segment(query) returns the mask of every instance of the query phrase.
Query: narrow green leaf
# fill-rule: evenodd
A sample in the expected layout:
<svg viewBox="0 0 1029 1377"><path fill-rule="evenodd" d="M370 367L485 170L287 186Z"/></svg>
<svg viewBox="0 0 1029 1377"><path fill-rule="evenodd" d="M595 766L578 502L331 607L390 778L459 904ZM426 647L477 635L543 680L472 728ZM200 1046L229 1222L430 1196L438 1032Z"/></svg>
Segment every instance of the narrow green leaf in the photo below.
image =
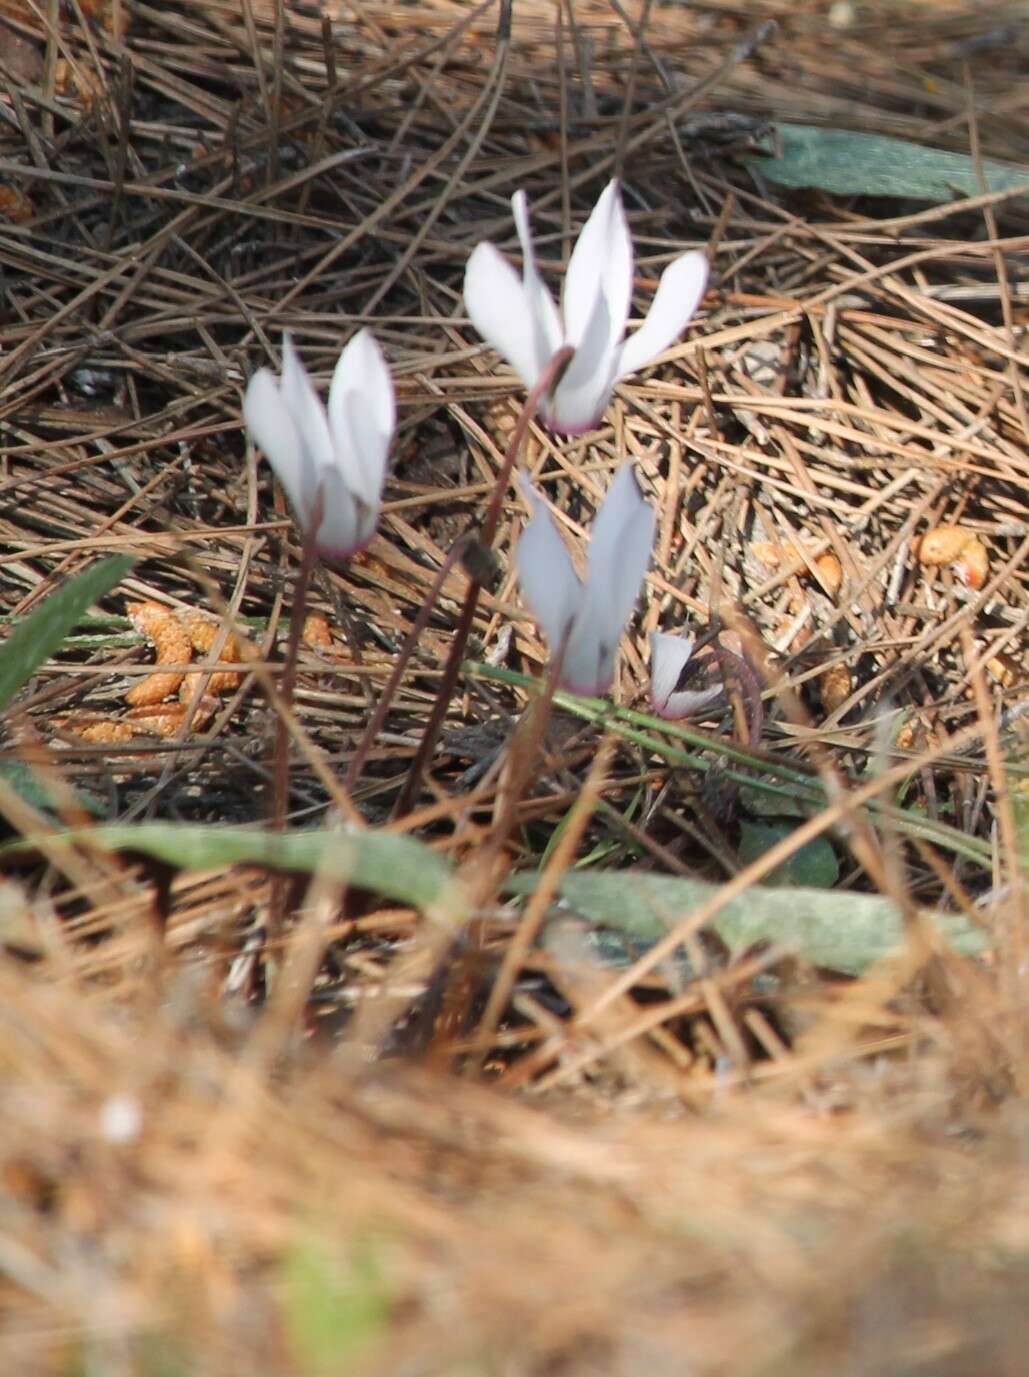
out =
<svg viewBox="0 0 1029 1377"><path fill-rule="evenodd" d="M981 191L973 159L967 154L942 150L890 137L847 130L796 124L777 124L776 131L781 151L776 156L747 159L769 180L792 187L816 187L837 195L873 195L942 202L957 196L977 196ZM983 159L982 168L987 188L991 193L1019 189L1029 192L1029 167Z"/></svg>
<svg viewBox="0 0 1029 1377"><path fill-rule="evenodd" d="M765 883L772 885L787 885L829 890L837 881L839 874L839 864L831 843L822 835L802 845L794 854L765 877ZM744 866L753 862L794 831L800 824L798 820L761 823L745 820L741 824L741 837L737 857Z"/></svg>
<svg viewBox="0 0 1029 1377"><path fill-rule="evenodd" d="M36 773L23 762L16 759L0 759L0 780L7 784L24 800L37 810L53 812L56 806L56 802L47 786L45 777ZM106 812L104 805L96 796L76 789L73 793L76 805L94 817L103 818Z"/></svg>
<svg viewBox="0 0 1029 1377"><path fill-rule="evenodd" d="M672 723L632 709L614 707L609 703L560 691L554 697L554 705L654 754L676 768L707 772L717 759L725 763L724 775L751 792L759 790L779 799L792 817L802 810L813 814L826 805L827 799L818 778L785 761L772 762L725 738L711 738L680 723ZM992 853L988 843L934 818L918 817L888 802L872 800L868 814L877 827L920 839L970 860L989 873L992 867ZM484 679L536 691L539 682L519 672L468 661L464 668ZM781 782L777 784L767 776L772 769ZM679 747L679 741L696 748L688 752Z"/></svg>
<svg viewBox="0 0 1029 1377"><path fill-rule="evenodd" d="M55 651L89 608L122 580L133 566L134 560L127 556L113 556L98 563L64 583L38 606L0 645L0 714L32 675Z"/></svg>
<svg viewBox="0 0 1029 1377"><path fill-rule="evenodd" d="M903 947L902 917L893 902L881 897L837 891L756 886L727 904L710 924L732 952L742 950L758 942L772 942L817 965L848 974L859 974L876 962ZM718 888L705 882L645 872L577 872L565 874L560 891L568 906L587 918L645 941L656 941L713 897ZM971 955L989 947L989 936L961 915L930 911L926 915L956 950ZM532 893L538 878L535 874L520 874L508 881L509 892L522 894Z"/></svg>
<svg viewBox="0 0 1029 1377"><path fill-rule="evenodd" d="M250 864L278 871L317 874L329 880L365 888L396 901L424 909L449 903L455 919L461 916L451 865L425 844L407 835L378 831L311 830L284 833L230 826L154 822L137 824L107 824L63 834L80 844L93 845L109 851L126 851L146 855L182 871L208 870L235 864ZM3 850L25 849L31 838Z"/></svg>

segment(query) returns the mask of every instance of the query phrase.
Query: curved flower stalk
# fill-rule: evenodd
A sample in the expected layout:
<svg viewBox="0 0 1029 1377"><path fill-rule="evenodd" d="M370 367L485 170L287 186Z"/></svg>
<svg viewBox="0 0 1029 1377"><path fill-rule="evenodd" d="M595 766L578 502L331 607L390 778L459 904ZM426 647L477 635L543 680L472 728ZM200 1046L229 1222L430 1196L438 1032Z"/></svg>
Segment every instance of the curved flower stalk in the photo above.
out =
<svg viewBox="0 0 1029 1377"><path fill-rule="evenodd" d="M560 310L537 272L525 193L518 190L511 201L523 258L522 280L492 243L479 243L466 267L464 295L468 315L478 332L517 372L530 391L553 354L565 343L574 346L575 354L541 411L541 417L555 432L582 433L598 425L617 382L651 362L677 338L692 317L702 297L709 273L705 253L692 250L666 267L644 323L623 342L632 302L633 248L617 182L609 182L579 235L568 265Z"/></svg>
<svg viewBox="0 0 1029 1377"><path fill-rule="evenodd" d="M578 576L545 500L525 478L521 482L534 514L522 534L517 551L517 572L523 598L547 637L553 655L564 646L559 685L574 692L594 696L607 692L613 679L617 647L636 600L649 562L655 533L655 513L641 495L631 464L620 468L594 521L588 552L586 581Z"/></svg>
<svg viewBox="0 0 1029 1377"><path fill-rule="evenodd" d="M336 563L368 545L377 525L388 452L395 423L395 401L390 374L372 332L362 328L340 354L331 383L327 410L320 401L287 332L284 337L281 380L264 367L249 380L242 409L250 435L264 452L286 492L301 528L323 558ZM321 517L315 530L310 529L321 497Z"/></svg>
<svg viewBox="0 0 1029 1377"><path fill-rule="evenodd" d="M651 677L650 700L653 710L666 720L678 720L695 715L724 695L724 685L714 662L708 656L692 660L695 638L687 634L682 636L656 631L651 634ZM715 682L710 678L714 670Z"/></svg>

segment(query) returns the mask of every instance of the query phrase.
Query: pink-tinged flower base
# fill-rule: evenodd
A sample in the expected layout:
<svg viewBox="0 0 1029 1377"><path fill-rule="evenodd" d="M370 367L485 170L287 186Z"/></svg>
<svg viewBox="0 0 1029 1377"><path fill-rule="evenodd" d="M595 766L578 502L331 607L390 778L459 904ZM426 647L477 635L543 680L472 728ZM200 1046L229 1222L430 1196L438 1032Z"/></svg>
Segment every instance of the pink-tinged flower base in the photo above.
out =
<svg viewBox="0 0 1029 1377"><path fill-rule="evenodd" d="M546 428L559 437L577 437L588 434L595 430L599 429L603 422L603 414L587 423L578 425L569 425L560 421L541 408L538 413L537 418Z"/></svg>
<svg viewBox="0 0 1029 1377"><path fill-rule="evenodd" d="M588 683L570 681L563 676L558 680L558 686L561 690L580 697L593 698L602 698L610 686L609 684L600 683L595 680Z"/></svg>
<svg viewBox="0 0 1029 1377"><path fill-rule="evenodd" d="M325 546L316 541L316 547L320 558L324 561L331 564L343 564L349 559L366 551L371 545L376 537L374 532L369 537L356 545L345 547L337 547Z"/></svg>

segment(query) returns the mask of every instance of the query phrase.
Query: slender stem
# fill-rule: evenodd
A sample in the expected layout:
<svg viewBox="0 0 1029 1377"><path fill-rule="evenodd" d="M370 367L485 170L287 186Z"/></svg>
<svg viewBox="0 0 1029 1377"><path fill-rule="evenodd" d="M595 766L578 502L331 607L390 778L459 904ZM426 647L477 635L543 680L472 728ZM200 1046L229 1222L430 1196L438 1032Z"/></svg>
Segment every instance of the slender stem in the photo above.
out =
<svg viewBox="0 0 1029 1377"><path fill-rule="evenodd" d="M735 675L740 687L745 703L744 716L746 720L746 745L760 746L764 720L764 713L760 685L752 667L746 658L724 648L716 639L709 648L718 665L724 681Z"/></svg>
<svg viewBox="0 0 1029 1377"><path fill-rule="evenodd" d="M434 610L446 579L469 547L471 537L467 534L458 538L448 553L421 608L402 645L393 668L350 764L345 782L348 794L353 795L369 753L382 728L402 677Z"/></svg>
<svg viewBox="0 0 1029 1377"><path fill-rule="evenodd" d="M473 624L482 584L474 575L469 585L436 697L421 741L404 783L393 815L400 817L410 811L419 793L425 768L434 751L461 670L468 638ZM571 346L563 346L552 357L526 398L508 445L479 534L479 543L489 549L495 538L504 499L515 463L529 425L542 398L553 389L575 352Z"/></svg>
<svg viewBox="0 0 1029 1377"><path fill-rule="evenodd" d="M279 687L282 702L289 710L292 706L300 642L302 637L308 589L318 557L316 538L324 513L323 493L319 487L307 528L303 534L302 554L296 580L287 641ZM280 711L277 715L273 762L273 776L272 829L278 831L285 831L289 801L289 730L286 714ZM281 875L272 878L270 897L270 928L273 935L280 930L284 919L287 882Z"/></svg>
<svg viewBox="0 0 1029 1377"><path fill-rule="evenodd" d="M568 638L567 631L551 660L541 687L528 704L512 735L509 751L511 766L506 784L503 803L481 856L487 869L491 868L501 853L514 826L518 804L529 782L533 765L545 737L561 676Z"/></svg>
<svg viewBox="0 0 1029 1377"><path fill-rule="evenodd" d="M567 635L549 668L540 693L531 701L514 731L509 750L510 770L500 814L485 848L477 859L480 881L485 887L492 884L496 866L517 818L517 808L546 735L567 641ZM481 1059L485 1058L494 1032L507 1004L520 968L546 914L546 903L535 902L529 906L519 929L504 955L480 1022L476 1037ZM557 865L547 866L548 877L559 877L564 871L595 808L599 780L606 771L609 752L606 746L602 746L586 789L580 796L575 811L575 821L557 848Z"/></svg>

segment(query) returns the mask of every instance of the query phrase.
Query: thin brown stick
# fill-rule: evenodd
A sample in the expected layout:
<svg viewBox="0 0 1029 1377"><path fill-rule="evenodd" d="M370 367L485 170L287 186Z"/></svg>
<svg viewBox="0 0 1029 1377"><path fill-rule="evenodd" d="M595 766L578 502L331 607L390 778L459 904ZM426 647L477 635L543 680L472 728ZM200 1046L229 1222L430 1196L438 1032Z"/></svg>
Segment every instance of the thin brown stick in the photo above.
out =
<svg viewBox="0 0 1029 1377"><path fill-rule="evenodd" d="M417 797L425 767L433 752L456 684L483 585L474 575L470 581L438 692L419 746L397 803L395 813L401 817L410 811ZM529 425L542 399L552 390L574 353L570 346L563 346L551 359L527 396L510 439L478 536L479 544L487 550L491 548L495 537L503 502L515 463Z"/></svg>

